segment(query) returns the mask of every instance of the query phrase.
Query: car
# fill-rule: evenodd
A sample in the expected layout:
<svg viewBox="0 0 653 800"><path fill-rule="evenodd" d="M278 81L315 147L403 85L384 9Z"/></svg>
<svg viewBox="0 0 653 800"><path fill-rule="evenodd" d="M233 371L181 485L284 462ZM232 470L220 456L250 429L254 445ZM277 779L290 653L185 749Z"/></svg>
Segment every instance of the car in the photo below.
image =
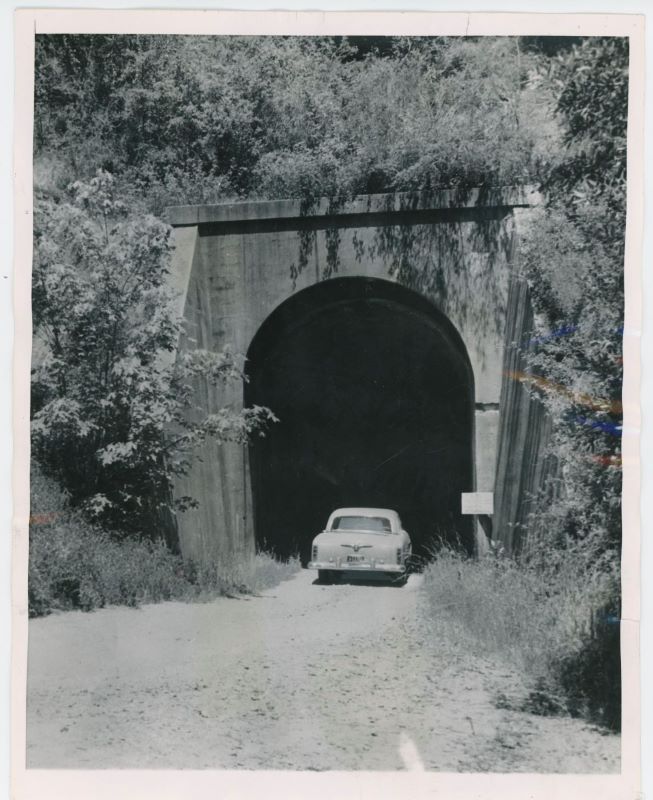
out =
<svg viewBox="0 0 653 800"><path fill-rule="evenodd" d="M312 542L311 559L307 568L317 570L319 583L332 583L346 573L377 579L390 579L394 582L405 583L408 573L408 564L413 550L409 534L404 530L397 511L385 508L347 507L337 509L330 514L325 530L316 536Z"/></svg>

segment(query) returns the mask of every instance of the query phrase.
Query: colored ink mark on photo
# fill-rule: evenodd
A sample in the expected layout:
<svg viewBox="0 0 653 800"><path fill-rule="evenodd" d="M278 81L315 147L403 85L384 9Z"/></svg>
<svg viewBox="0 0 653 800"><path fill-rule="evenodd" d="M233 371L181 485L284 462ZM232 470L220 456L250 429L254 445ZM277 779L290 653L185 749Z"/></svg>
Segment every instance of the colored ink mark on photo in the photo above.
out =
<svg viewBox="0 0 653 800"><path fill-rule="evenodd" d="M574 324L566 324L562 326L542 335L534 336L526 341L526 346L529 347L543 344L552 340L572 335L579 330L579 326ZM624 331L624 326L620 325L614 329L613 333L623 337Z"/></svg>
<svg viewBox="0 0 653 800"><path fill-rule="evenodd" d="M622 455L590 454L586 458L602 466L609 467L623 467Z"/></svg>
<svg viewBox="0 0 653 800"><path fill-rule="evenodd" d="M587 426L593 429L601 431L608 434L621 437L623 425L604 420L599 420L582 417L575 417L574 420L578 424Z"/></svg>
<svg viewBox="0 0 653 800"><path fill-rule="evenodd" d="M508 377L523 383L529 383L546 392L560 394L576 404L585 406L596 411L618 415L623 412L623 407L620 400L604 400L594 398L590 395L573 391L563 385L558 384L540 376L529 373L517 371L506 371L504 374Z"/></svg>
<svg viewBox="0 0 653 800"><path fill-rule="evenodd" d="M61 512L49 512L45 513L40 513L29 516L29 525L44 525L52 523L56 519L61 516Z"/></svg>
<svg viewBox="0 0 653 800"><path fill-rule="evenodd" d="M557 338L568 336L576 332L578 329L578 325L565 325L561 327L550 332L550 333L528 339L527 346L539 345Z"/></svg>

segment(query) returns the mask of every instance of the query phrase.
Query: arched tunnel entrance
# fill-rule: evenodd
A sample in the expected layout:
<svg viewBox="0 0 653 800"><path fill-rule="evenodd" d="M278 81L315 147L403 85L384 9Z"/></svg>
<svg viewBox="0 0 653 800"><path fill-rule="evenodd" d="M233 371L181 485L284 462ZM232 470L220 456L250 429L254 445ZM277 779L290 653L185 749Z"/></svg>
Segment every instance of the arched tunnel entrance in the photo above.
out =
<svg viewBox="0 0 653 800"><path fill-rule="evenodd" d="M470 553L474 547L471 519L460 515L460 492L473 490L473 374L462 340L448 319L421 295L388 281L364 278L337 278L304 289L280 305L260 327L248 351L245 403L269 406L281 421L250 446L250 468L257 544L285 557L297 552L306 563L312 538L323 529L330 511L339 506L382 506L396 509L412 539L414 553L425 555L433 536L458 537Z"/></svg>

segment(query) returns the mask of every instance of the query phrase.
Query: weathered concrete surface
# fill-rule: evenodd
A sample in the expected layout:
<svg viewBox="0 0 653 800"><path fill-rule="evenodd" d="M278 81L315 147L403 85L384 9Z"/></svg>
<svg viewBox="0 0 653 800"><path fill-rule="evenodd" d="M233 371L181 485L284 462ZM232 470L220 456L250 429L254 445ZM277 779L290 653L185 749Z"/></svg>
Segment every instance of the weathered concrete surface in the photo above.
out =
<svg viewBox="0 0 653 800"><path fill-rule="evenodd" d="M497 537L509 551L521 550L526 525L535 526L537 521L529 520L536 494L544 488L548 478L555 475L557 466L554 458L545 454L551 432L551 421L542 404L528 392L524 380L529 372L524 355L530 348L533 326L533 317L526 281L515 277L511 282L506 318L506 336L505 359L501 400L501 418L498 432L499 442L496 467L494 529ZM547 491L555 491L555 486L549 485Z"/></svg>
<svg viewBox="0 0 653 800"><path fill-rule="evenodd" d="M525 208L534 201L525 190L445 191L430 194L365 196L339 206L325 199L310 206L295 200L170 208L167 213L178 243L174 267L175 279L183 299L187 329L179 350L198 347L219 351L228 345L245 354L262 323L291 296L331 278L360 277L401 284L429 300L436 311L446 316L462 338L474 379L474 489L494 491L500 426L508 297L513 268L515 235L513 208ZM250 478L245 447L205 445L190 474L177 482L176 493L197 496L201 507L178 516L180 542L184 555L207 560L252 549L254 542ZM227 403L239 408L243 401L243 387L234 385L219 392L198 380L197 404L209 412Z"/></svg>
<svg viewBox="0 0 653 800"><path fill-rule="evenodd" d="M267 220L276 222L288 219L302 220L310 216L326 218L334 216L341 218L357 215L389 214L421 211L470 209L476 211L481 208L501 208L509 210L533 205L534 191L529 187L517 187L454 189L425 192L360 195L337 207L329 198L320 198L310 205L310 213L307 213L306 203L299 199L288 199L220 204L174 206L167 209L167 218L172 226L193 226L205 223L249 222Z"/></svg>

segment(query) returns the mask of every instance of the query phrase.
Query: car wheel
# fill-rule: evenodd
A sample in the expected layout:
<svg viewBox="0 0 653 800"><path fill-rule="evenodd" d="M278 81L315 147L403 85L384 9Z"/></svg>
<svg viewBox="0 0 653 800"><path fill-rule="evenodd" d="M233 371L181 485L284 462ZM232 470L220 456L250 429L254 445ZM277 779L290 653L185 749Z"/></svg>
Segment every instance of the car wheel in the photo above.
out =
<svg viewBox="0 0 653 800"><path fill-rule="evenodd" d="M332 572L329 570L318 570L318 579L319 583L324 584L330 584L333 582L332 577Z"/></svg>
<svg viewBox="0 0 653 800"><path fill-rule="evenodd" d="M421 572L422 565L418 556L412 554L407 557L406 564L407 574L413 574Z"/></svg>

